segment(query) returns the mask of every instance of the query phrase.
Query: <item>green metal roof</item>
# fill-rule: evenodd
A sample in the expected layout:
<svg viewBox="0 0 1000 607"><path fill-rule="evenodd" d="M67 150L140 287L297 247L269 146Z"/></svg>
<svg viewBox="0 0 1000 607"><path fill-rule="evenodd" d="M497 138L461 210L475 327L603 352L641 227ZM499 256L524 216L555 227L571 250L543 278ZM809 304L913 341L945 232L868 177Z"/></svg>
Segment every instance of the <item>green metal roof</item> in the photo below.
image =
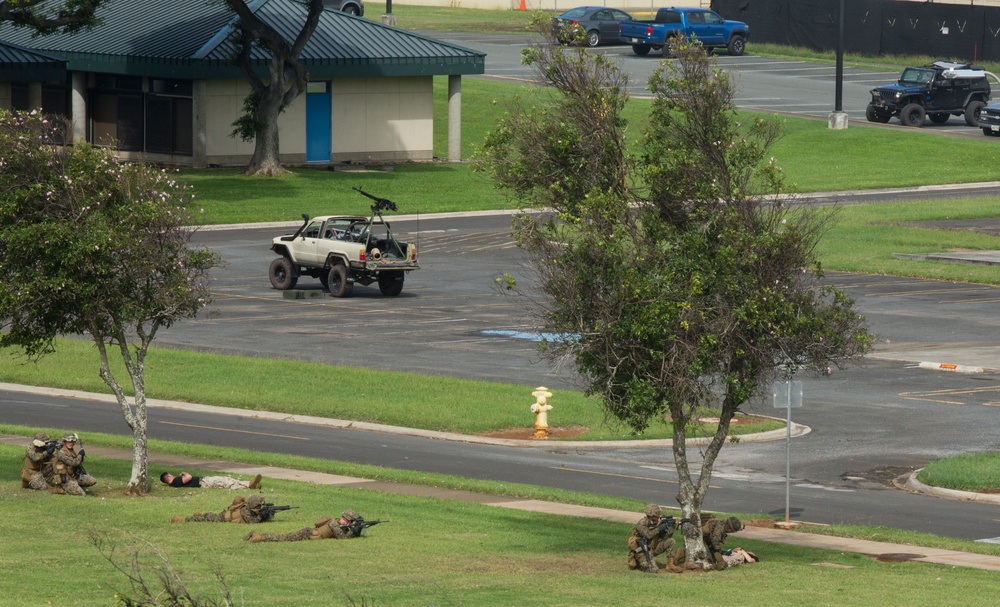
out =
<svg viewBox="0 0 1000 607"><path fill-rule="evenodd" d="M0 80L37 80L43 66L48 70L62 63L63 70L191 79L244 78L242 72L228 60L235 51L233 23L236 16L221 3L202 0L118 0L105 3L97 14L102 23L89 31L33 37L31 30L0 23ZM299 58L312 77L448 75L481 74L485 72L485 53L331 10L323 11L318 26ZM288 40L293 40L305 19L308 6L294 0L256 0L248 3L261 19L272 26ZM268 53L256 48L251 56L261 76L267 76Z"/></svg>

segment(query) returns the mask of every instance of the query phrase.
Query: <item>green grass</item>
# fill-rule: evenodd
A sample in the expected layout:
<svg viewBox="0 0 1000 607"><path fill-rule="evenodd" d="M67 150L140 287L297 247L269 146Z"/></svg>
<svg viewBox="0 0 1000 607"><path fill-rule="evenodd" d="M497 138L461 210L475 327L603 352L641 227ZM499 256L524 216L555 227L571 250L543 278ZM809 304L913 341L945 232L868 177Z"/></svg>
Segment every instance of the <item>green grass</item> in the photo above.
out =
<svg viewBox="0 0 1000 607"><path fill-rule="evenodd" d="M154 348L146 358L146 388L149 398L184 401L218 406L332 418L469 434L479 434L524 428L527 439L535 419L529 410L531 389L520 385L458 379L360 368L344 368L330 365L278 359L233 356ZM34 363L9 356L0 357L0 381L106 393L111 393L96 373L100 361L92 342L60 339L55 353ZM550 403L555 408L548 414L551 427L586 429L576 440L621 440L670 438L672 430L667 424L655 424L641 436L622 426L606 424L598 401L569 390L556 392ZM763 418L756 423L734 425L733 434L764 431L785 427L783 422ZM301 391L303 385L337 385L346 372L357 380L334 393ZM127 383L119 360L112 360L112 369ZM369 406L374 398L381 404L377 407Z"/></svg>
<svg viewBox="0 0 1000 607"><path fill-rule="evenodd" d="M993 492L1000 492L1000 452L994 451L959 455L932 462L917 474L917 479L924 484L945 488L968 491Z"/></svg>
<svg viewBox="0 0 1000 607"><path fill-rule="evenodd" d="M986 220L1000 218L1000 200L993 198L964 198L952 200L848 205L840 208L833 228L820 242L817 252L825 268L843 271L920 277L932 279L1000 284L996 267L899 259L892 257L893 253L912 254L966 250L992 250L1000 248L1000 242L995 236L959 230L933 229L912 224L912 222L982 218Z"/></svg>
<svg viewBox="0 0 1000 607"><path fill-rule="evenodd" d="M0 507L5 513L0 526L5 548L0 560L12 583L5 583L0 606L43 605L104 606L114 604L113 590L127 585L90 543L91 532L102 534L126 551L131 540L158 548L191 586L207 594L215 590L212 568L221 568L239 604L288 606L337 605L361 604L398 607L438 605L613 606L659 606L668 583L670 604L701 606L724 604L738 596L740 604L778 606L809 604L817 607L884 603L886 589L892 589L892 604L931 606L953 604L957 595L967 604L988 604L995 589L994 572L916 563L881 563L865 555L743 540L737 534L729 540L764 557L760 564L707 575L655 576L625 570L627 524L534 513L438 499L269 479L263 493L270 502L300 506L298 510L279 513L275 521L254 527L265 531L286 532L309 526L320 516L352 508L368 518L389 519L359 540L247 544L241 540L250 527L227 524L168 523L170 517L201 511L222 511L234 494L217 490L176 490L156 485L148 498L127 498L121 492L129 473L129 462L91 456L87 466L100 482L89 497L75 498L21 490L15 465L0 470ZM24 450L0 444L0 458L16 462ZM59 578L73 583L52 583L56 570Z"/></svg>

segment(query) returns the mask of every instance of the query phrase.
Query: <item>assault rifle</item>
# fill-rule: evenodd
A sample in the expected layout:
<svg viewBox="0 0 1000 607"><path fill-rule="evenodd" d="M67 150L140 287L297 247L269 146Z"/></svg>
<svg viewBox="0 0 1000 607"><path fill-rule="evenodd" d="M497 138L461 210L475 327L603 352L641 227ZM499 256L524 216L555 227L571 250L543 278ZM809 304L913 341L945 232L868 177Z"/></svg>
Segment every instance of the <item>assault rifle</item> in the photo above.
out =
<svg viewBox="0 0 1000 607"><path fill-rule="evenodd" d="M260 514L261 522L266 522L272 520L275 514L280 511L285 511L299 507L295 506L286 505L282 506L277 506L273 503L264 503L260 508L259 512Z"/></svg>
<svg viewBox="0 0 1000 607"><path fill-rule="evenodd" d="M367 534L367 528L374 526L383 522L391 522L387 520L381 520L365 521L363 518L359 520L345 524L339 525L341 529L350 529L354 536L362 536Z"/></svg>
<svg viewBox="0 0 1000 607"><path fill-rule="evenodd" d="M385 210L397 211L398 209L395 203L385 198L381 198L364 191L361 187L353 187L354 190L375 201L375 203L371 208L372 214L379 214Z"/></svg>

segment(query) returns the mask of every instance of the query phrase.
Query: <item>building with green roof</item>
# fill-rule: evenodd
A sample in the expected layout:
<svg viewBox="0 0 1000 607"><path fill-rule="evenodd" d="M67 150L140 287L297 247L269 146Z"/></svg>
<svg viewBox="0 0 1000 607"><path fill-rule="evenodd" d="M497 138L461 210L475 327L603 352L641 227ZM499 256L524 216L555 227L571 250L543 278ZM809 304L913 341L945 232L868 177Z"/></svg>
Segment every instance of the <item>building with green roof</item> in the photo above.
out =
<svg viewBox="0 0 1000 607"><path fill-rule="evenodd" d="M97 14L102 23L89 31L36 36L28 29L0 23L0 109L33 109L64 115L71 119L73 140L118 147L124 156L173 165L198 167L248 164L254 144L230 136L250 89L240 69L230 58L235 54L235 15L221 3L202 0L119 0L104 4ZM461 76L485 72L485 53L327 9L299 58L311 77L307 91L286 108L279 120L282 162L288 165L419 161L433 158L433 77L448 77L448 159L459 160L460 141ZM249 7L288 40L293 40L305 19L308 7L294 0L254 0ZM253 50L253 63L262 75L268 74L269 53L260 48Z"/></svg>

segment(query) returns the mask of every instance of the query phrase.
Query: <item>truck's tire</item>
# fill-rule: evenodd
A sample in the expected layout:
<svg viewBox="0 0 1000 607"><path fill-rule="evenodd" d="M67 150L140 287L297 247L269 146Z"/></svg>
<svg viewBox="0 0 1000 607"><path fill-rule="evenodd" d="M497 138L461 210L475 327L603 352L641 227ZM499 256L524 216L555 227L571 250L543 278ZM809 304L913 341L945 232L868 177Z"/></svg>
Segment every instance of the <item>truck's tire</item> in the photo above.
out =
<svg viewBox="0 0 1000 607"><path fill-rule="evenodd" d="M347 269L343 264L338 264L331 267L328 277L328 286L331 296L340 298L347 297L352 293L354 283L348 279Z"/></svg>
<svg viewBox="0 0 1000 607"><path fill-rule="evenodd" d="M287 258L283 256L275 259L271 262L269 269L269 281L273 288L277 290L286 290L294 288L297 282L297 278L292 262Z"/></svg>
<svg viewBox="0 0 1000 607"><path fill-rule="evenodd" d="M637 44L632 46L633 52L638 56L647 56L650 52L651 48L649 45Z"/></svg>
<svg viewBox="0 0 1000 607"><path fill-rule="evenodd" d="M405 273L401 271L381 271L378 276L378 284L382 294L388 296L396 296L400 294L403 288L404 282L404 277Z"/></svg>
<svg viewBox="0 0 1000 607"><path fill-rule="evenodd" d="M976 120L980 111L986 105L983 101L977 100L972 101L966 106L964 114L965 121L968 126L976 127L979 126Z"/></svg>
<svg viewBox="0 0 1000 607"><path fill-rule="evenodd" d="M728 54L732 56L742 56L745 51L745 37L737 34L732 36L729 40L727 47Z"/></svg>
<svg viewBox="0 0 1000 607"><path fill-rule="evenodd" d="M900 122L905 126L916 127L922 127L926 116L925 108L918 103L909 103L902 108L899 115Z"/></svg>
<svg viewBox="0 0 1000 607"><path fill-rule="evenodd" d="M878 112L876 108L873 104L869 103L866 109L866 117L869 122L882 123L886 123L891 119L891 114L882 113Z"/></svg>

